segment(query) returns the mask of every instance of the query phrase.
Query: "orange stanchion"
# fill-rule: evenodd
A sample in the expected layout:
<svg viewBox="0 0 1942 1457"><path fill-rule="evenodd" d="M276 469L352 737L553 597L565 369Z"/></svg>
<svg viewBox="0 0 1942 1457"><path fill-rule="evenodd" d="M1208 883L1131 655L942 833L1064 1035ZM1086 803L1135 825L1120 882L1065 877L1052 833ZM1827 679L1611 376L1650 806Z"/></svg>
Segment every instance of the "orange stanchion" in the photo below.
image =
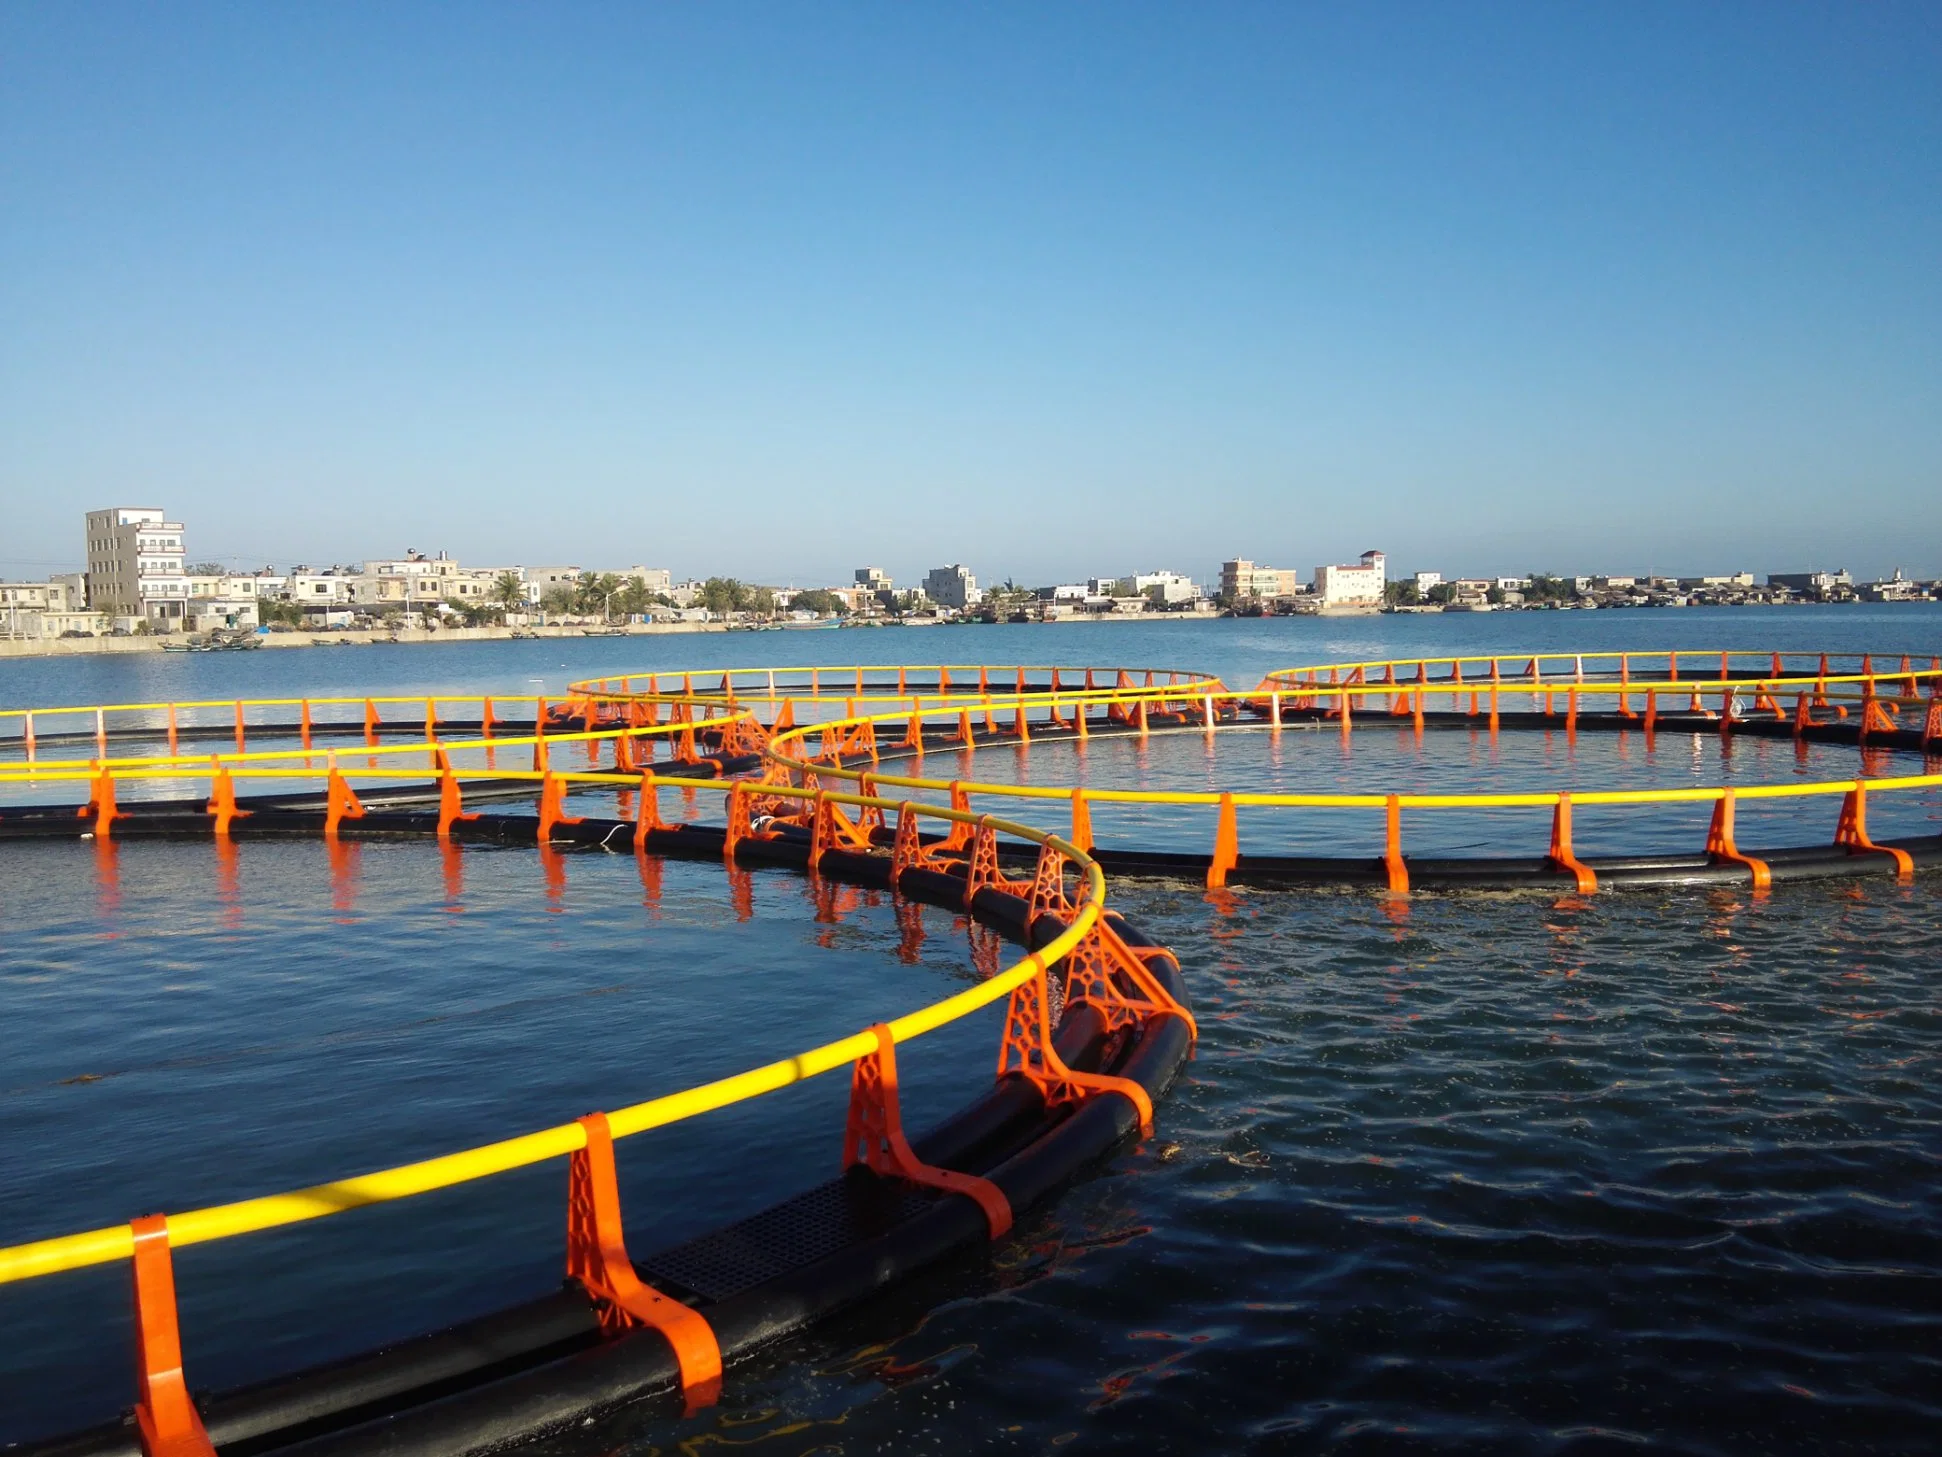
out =
<svg viewBox="0 0 1942 1457"><path fill-rule="evenodd" d="M105 769L100 769L93 780L90 802L78 811L78 818L93 818L92 834L99 840L109 838L112 833L112 822L121 815L117 808L115 783L112 773Z"/></svg>
<svg viewBox="0 0 1942 1457"><path fill-rule="evenodd" d="M543 846L551 842L553 829L560 825L582 824L583 817L566 815L564 807L565 784L557 777L548 772L542 780L538 812L537 842Z"/></svg>
<svg viewBox="0 0 1942 1457"><path fill-rule="evenodd" d="M246 752L245 715L243 701L237 699L234 704L234 737L237 753Z"/></svg>
<svg viewBox="0 0 1942 1457"><path fill-rule="evenodd" d="M440 805L437 835L441 843L450 843L453 824L463 821L473 821L479 818L478 813L464 813L462 807L462 795L460 785L447 762L440 777Z"/></svg>
<svg viewBox="0 0 1942 1457"><path fill-rule="evenodd" d="M1854 788L1844 797L1834 843L1848 848L1851 853L1871 853L1889 856L1893 861L1898 879L1912 879L1914 868L1912 857L1906 850L1876 844L1869 836L1866 823L1867 790L1865 783L1857 782Z"/></svg>
<svg viewBox="0 0 1942 1457"><path fill-rule="evenodd" d="M843 1163L845 1170L860 1164L881 1177L895 1178L967 1197L977 1203L985 1215L989 1238L997 1240L1012 1226L1012 1209L1003 1192L989 1180L927 1164L916 1158L902 1128L894 1039L888 1026L879 1022L870 1029L877 1041L877 1049L855 1060L844 1138Z"/></svg>
<svg viewBox="0 0 1942 1457"><path fill-rule="evenodd" d="M212 779L212 796L206 806L206 812L212 817L213 833L218 840L229 839L233 820L250 812L238 810L232 776L227 769L219 769Z"/></svg>
<svg viewBox="0 0 1942 1457"><path fill-rule="evenodd" d="M326 813L323 833L326 840L334 842L338 839L340 823L347 818L362 818L365 813L364 807L341 774L333 767L327 775Z"/></svg>
<svg viewBox="0 0 1942 1457"><path fill-rule="evenodd" d="M176 754L178 749L178 733L177 712L175 703L170 703L167 708L167 742L170 755ZM31 737L30 735L29 748L31 758Z"/></svg>
<svg viewBox="0 0 1942 1457"><path fill-rule="evenodd" d="M1134 1103L1142 1136L1151 1136L1153 1107L1144 1087L1131 1079L1074 1071L1064 1064L1052 1042L1048 1010L1049 997L1043 960L1035 953L1031 960L1038 965L1038 973L1011 992L998 1062L999 1078L1014 1074L1023 1076L1039 1088L1047 1108L1057 1108L1101 1092L1117 1092Z"/></svg>
<svg viewBox="0 0 1942 1457"><path fill-rule="evenodd" d="M1656 701L1656 690L1648 688L1645 693L1645 700L1642 724L1648 747L1652 744L1655 734L1657 716Z"/></svg>
<svg viewBox="0 0 1942 1457"><path fill-rule="evenodd" d="M1391 793L1386 802L1386 841L1384 861L1388 889L1391 894L1407 895L1409 891L1409 877L1400 842L1400 797ZM1496 692L1493 688L1493 705Z"/></svg>
<svg viewBox="0 0 1942 1457"><path fill-rule="evenodd" d="M659 812L659 789L655 774L643 771L639 788L633 843L637 852L644 850L649 831L669 828L661 819Z"/></svg>
<svg viewBox="0 0 1942 1457"><path fill-rule="evenodd" d="M572 1154L569 1170L566 1277L580 1284L595 1306L603 1336L611 1339L638 1325L652 1327L666 1339L675 1357L685 1402L690 1413L719 1400L723 1361L715 1333L703 1315L640 1281L626 1252L610 1126L604 1113L595 1112L577 1120L585 1133L586 1147Z"/></svg>
<svg viewBox="0 0 1942 1457"><path fill-rule="evenodd" d="M1748 867L1755 892L1763 892L1771 887L1771 871L1766 863L1739 851L1735 842L1735 791L1729 788L1723 791L1716 805L1708 835L1706 850L1709 857L1717 863L1737 863Z"/></svg>
<svg viewBox="0 0 1942 1457"><path fill-rule="evenodd" d="M301 701L300 710L300 739L301 745L306 751L312 747L312 726L310 702L307 698ZM171 749L173 752L173 741L171 741Z"/></svg>
<svg viewBox="0 0 1942 1457"><path fill-rule="evenodd" d="M1072 792L1071 829L1069 837L1070 843L1082 853L1089 853L1093 847L1093 834L1089 806L1083 788L1074 788Z"/></svg>
<svg viewBox="0 0 1942 1457"><path fill-rule="evenodd" d="M137 1394L134 1415L144 1457L215 1457L215 1451L189 1394L185 1380L166 1215L156 1214L131 1220L133 1297L136 1344Z"/></svg>
<svg viewBox="0 0 1942 1457"><path fill-rule="evenodd" d="M375 745L379 742L380 719L372 699L365 699L364 730L365 741L367 745Z"/></svg>
<svg viewBox="0 0 1942 1457"><path fill-rule="evenodd" d="M1210 890L1225 887L1227 875L1238 864L1238 840L1236 810L1232 794L1227 792L1220 797L1214 846L1205 883Z"/></svg>
<svg viewBox="0 0 1942 1457"><path fill-rule="evenodd" d="M1597 891L1596 873L1576 857L1573 842L1572 808L1570 793L1559 793L1555 809L1548 860L1555 868L1574 875L1579 893L1588 894Z"/></svg>

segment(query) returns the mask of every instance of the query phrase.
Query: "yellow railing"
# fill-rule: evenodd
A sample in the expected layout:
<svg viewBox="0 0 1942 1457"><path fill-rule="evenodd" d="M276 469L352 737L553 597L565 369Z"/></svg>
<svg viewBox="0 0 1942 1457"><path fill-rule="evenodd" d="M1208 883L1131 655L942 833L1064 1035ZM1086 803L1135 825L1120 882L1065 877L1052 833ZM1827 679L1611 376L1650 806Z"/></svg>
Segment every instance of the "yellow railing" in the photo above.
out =
<svg viewBox="0 0 1942 1457"><path fill-rule="evenodd" d="M573 1122L431 1159L296 1190L168 1215L171 1245L202 1243L275 1228L444 1189L575 1152L585 1146L585 1128ZM1068 842L1025 825L936 806L911 805L912 813L959 824L977 824L1053 850L1078 869L1082 885L1073 918L1054 941L976 986L887 1022L893 1041L904 1043L1003 999L1065 956L1098 921L1105 903L1105 880L1096 862ZM854 1062L876 1049L875 1033L867 1029L726 1078L607 1113L612 1133L618 1138L674 1123L772 1092ZM131 1257L134 1247L130 1225L117 1225L0 1248L0 1284L29 1279ZM902 806L871 797L827 790L829 801L896 812ZM658 778L658 786L722 791L736 787L719 781ZM810 801L818 792L785 785L761 785L761 794ZM611 776L557 774L554 780L614 786ZM256 777L292 777L296 771L249 769L239 772ZM187 770L171 768L155 771L160 776L185 777ZM538 780L545 776L529 771L516 776Z"/></svg>

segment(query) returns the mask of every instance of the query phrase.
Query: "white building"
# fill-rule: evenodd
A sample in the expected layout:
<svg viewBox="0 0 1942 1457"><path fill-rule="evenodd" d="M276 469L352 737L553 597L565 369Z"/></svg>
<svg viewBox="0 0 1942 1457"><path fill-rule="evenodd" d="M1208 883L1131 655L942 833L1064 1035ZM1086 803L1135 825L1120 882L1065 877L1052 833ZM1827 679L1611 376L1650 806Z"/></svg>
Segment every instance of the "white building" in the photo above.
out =
<svg viewBox="0 0 1942 1457"><path fill-rule="evenodd" d="M1443 584L1444 578L1440 572L1430 571L1419 571L1414 574L1413 579L1419 596L1426 597L1432 588Z"/></svg>
<svg viewBox="0 0 1942 1457"><path fill-rule="evenodd" d="M1175 572L1162 570L1119 578L1116 583L1121 595L1141 597L1162 605L1172 605L1194 601L1200 594L1198 586L1190 578Z"/></svg>
<svg viewBox="0 0 1942 1457"><path fill-rule="evenodd" d="M1384 601L1386 586L1386 555L1380 551L1370 550L1362 554L1359 564L1318 566L1315 573L1315 590L1324 611L1334 608L1362 608L1379 607Z"/></svg>
<svg viewBox="0 0 1942 1457"><path fill-rule="evenodd" d="M142 618L158 624L175 625L183 617L189 593L184 569L183 524L169 521L161 508L116 507L86 513L86 534L89 607L112 617Z"/></svg>
<svg viewBox="0 0 1942 1457"><path fill-rule="evenodd" d="M976 605L983 599L970 570L960 564L952 564L929 571L925 580L924 589L926 597L939 605L961 611Z"/></svg>

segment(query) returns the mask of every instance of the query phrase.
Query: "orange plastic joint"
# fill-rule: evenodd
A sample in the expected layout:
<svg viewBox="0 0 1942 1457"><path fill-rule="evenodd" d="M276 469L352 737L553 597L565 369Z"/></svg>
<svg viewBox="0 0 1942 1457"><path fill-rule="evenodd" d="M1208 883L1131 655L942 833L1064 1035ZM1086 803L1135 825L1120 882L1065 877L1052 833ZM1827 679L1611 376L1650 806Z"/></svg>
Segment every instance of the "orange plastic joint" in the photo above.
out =
<svg viewBox="0 0 1942 1457"><path fill-rule="evenodd" d="M137 1397L135 1416L144 1457L214 1457L215 1451L188 1392L184 1372L166 1215L154 1214L131 1221L134 1318L135 1322Z"/></svg>
<svg viewBox="0 0 1942 1457"><path fill-rule="evenodd" d="M1150 1136L1153 1126L1152 1102L1145 1088L1135 1080L1073 1070L1064 1064L1052 1042L1048 1005L1049 994L1043 960L1034 954L1039 973L1014 990L1009 998L998 1063L998 1075L1019 1074L1039 1088L1048 1108L1056 1108L1106 1091L1120 1094L1134 1106L1142 1136Z"/></svg>
<svg viewBox="0 0 1942 1457"><path fill-rule="evenodd" d="M116 802L115 783L111 771L102 768L94 778L90 802L78 811L78 817L94 819L93 834L99 839L110 838L112 822L120 816Z"/></svg>
<svg viewBox="0 0 1942 1457"><path fill-rule="evenodd" d="M1400 846L1400 813L1399 796L1392 794L1386 800L1386 840L1384 860L1388 889L1391 894L1406 895L1409 891L1409 874Z"/></svg>
<svg viewBox="0 0 1942 1457"><path fill-rule="evenodd" d="M212 796L206 807L206 811L213 819L213 834L219 839L229 838L231 822L237 818L246 817L250 811L240 811L237 807L233 778L227 769L221 769L214 777L212 784Z"/></svg>
<svg viewBox="0 0 1942 1457"><path fill-rule="evenodd" d="M1570 793L1559 793L1555 810L1548 861L1555 868L1575 876L1578 891L1583 894L1595 893L1597 886L1596 873L1576 857L1573 842L1572 809Z"/></svg>
<svg viewBox="0 0 1942 1457"><path fill-rule="evenodd" d="M337 837L342 819L363 817L365 810L361 802L340 773L333 768L328 774L324 834L326 840L335 841Z"/></svg>
<svg viewBox="0 0 1942 1457"><path fill-rule="evenodd" d="M1866 823L1866 786L1858 782L1844 797L1834 843L1848 848L1851 854L1874 853L1889 856L1893 860L1897 877L1905 880L1912 877L1914 869L1912 857L1906 850L1878 845L1869 836Z"/></svg>
<svg viewBox="0 0 1942 1457"><path fill-rule="evenodd" d="M1706 849L1708 855L1715 863L1739 863L1748 868L1755 891L1765 891L1771 887L1771 872L1766 862L1739 852L1735 840L1735 791L1726 788L1717 802L1709 831Z"/></svg>
<svg viewBox="0 0 1942 1457"><path fill-rule="evenodd" d="M557 826L582 823L582 817L570 816L564 812L564 782L548 772L542 780L536 836L538 843L543 846L551 842L553 829Z"/></svg>
<svg viewBox="0 0 1942 1457"><path fill-rule="evenodd" d="M1225 886L1228 873L1238 864L1238 839L1235 804L1231 793L1223 793L1220 799L1214 847L1207 874L1206 884L1208 889L1217 889Z"/></svg>
<svg viewBox="0 0 1942 1457"><path fill-rule="evenodd" d="M1003 1190L987 1179L926 1164L915 1156L902 1128L894 1039L887 1024L875 1024L870 1030L878 1040L876 1049L855 1061L844 1139L844 1169L861 1164L880 1176L896 1178L972 1198L984 1212L991 1240L1000 1238L1012 1227L1013 1213Z"/></svg>
<svg viewBox="0 0 1942 1457"><path fill-rule="evenodd" d="M677 1362L684 1397L691 1412L719 1400L723 1361L716 1335L703 1315L640 1281L625 1250L611 1131L605 1113L595 1112L578 1120L586 1136L586 1147L572 1155L569 1176L566 1276L580 1284L594 1303L603 1335L612 1338L636 1326L651 1326L665 1336Z"/></svg>

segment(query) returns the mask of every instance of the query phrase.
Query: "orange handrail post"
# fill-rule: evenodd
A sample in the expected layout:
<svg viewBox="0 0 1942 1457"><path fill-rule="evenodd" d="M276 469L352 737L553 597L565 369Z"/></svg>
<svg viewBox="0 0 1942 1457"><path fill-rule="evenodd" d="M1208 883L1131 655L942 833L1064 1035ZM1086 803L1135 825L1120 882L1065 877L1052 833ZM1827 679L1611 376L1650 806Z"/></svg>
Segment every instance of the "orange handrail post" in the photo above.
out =
<svg viewBox="0 0 1942 1457"><path fill-rule="evenodd" d="M366 698L365 703L364 732L366 745L376 745L378 741L378 733L381 723L374 702L371 698Z"/></svg>
<svg viewBox="0 0 1942 1457"><path fill-rule="evenodd" d="M1409 874L1400 846L1400 799L1397 794L1387 796L1385 814L1385 851L1383 860L1389 894L1406 896L1409 892Z"/></svg>
<svg viewBox="0 0 1942 1457"><path fill-rule="evenodd" d="M231 823L236 818L249 812L238 811L233 780L229 771L225 768L217 771L212 780L212 796L205 809L212 818L213 834L219 840L230 839Z"/></svg>
<svg viewBox="0 0 1942 1457"><path fill-rule="evenodd" d="M1914 868L1912 857L1906 850L1877 844L1869 836L1866 823L1867 790L1865 782L1857 781L1844 798L1835 836L1835 844L1847 847L1851 854L1874 853L1891 857L1898 880L1912 879Z"/></svg>
<svg viewBox="0 0 1942 1457"><path fill-rule="evenodd" d="M1597 891L1596 873L1576 856L1574 847L1571 795L1567 792L1560 792L1556 802L1548 860L1553 867L1574 876L1578 893L1589 894Z"/></svg>
<svg viewBox="0 0 1942 1457"><path fill-rule="evenodd" d="M215 1451L186 1387L166 1215L152 1214L130 1222L133 1245L132 1270L137 1379L137 1399L134 1412L141 1448L146 1457L215 1457Z"/></svg>
<svg viewBox="0 0 1942 1457"><path fill-rule="evenodd" d="M178 752L178 732L176 704L170 703L167 708L168 748L171 757ZM31 754L32 741L30 732L29 737L30 758ZM28 719L31 723L31 714Z"/></svg>
<svg viewBox="0 0 1942 1457"><path fill-rule="evenodd" d="M684 1399L690 1414L719 1400L723 1363L717 1337L703 1314L641 1282L625 1249L611 1130L605 1113L594 1112L579 1119L586 1145L571 1156L569 1171L566 1276L581 1285L595 1305L602 1336L611 1339L636 1326L651 1326L665 1338L675 1358Z"/></svg>
<svg viewBox="0 0 1942 1457"><path fill-rule="evenodd" d="M240 699L234 702L234 733L237 752L241 753L246 751L245 717L243 703Z"/></svg>
<svg viewBox="0 0 1942 1457"><path fill-rule="evenodd" d="M312 746L312 727L310 701L306 698L300 701L300 740L303 748L308 751ZM174 751L172 742L170 750Z"/></svg>
<svg viewBox="0 0 1942 1457"><path fill-rule="evenodd" d="M1238 842L1235 804L1232 793L1223 793L1220 798L1214 847L1209 866L1206 883L1209 889L1225 887L1228 873L1238 864Z"/></svg>
<svg viewBox="0 0 1942 1457"><path fill-rule="evenodd" d="M1071 844L1082 853L1089 853L1093 847L1094 841L1089 807L1084 788L1075 787L1072 791L1071 828L1069 839Z"/></svg>
<svg viewBox="0 0 1942 1457"><path fill-rule="evenodd" d="M1738 863L1748 868L1755 892L1763 892L1771 887L1770 867L1763 861L1740 852L1735 841L1735 790L1728 788L1723 790L1716 804L1709 830L1706 851L1710 859L1717 863Z"/></svg>

